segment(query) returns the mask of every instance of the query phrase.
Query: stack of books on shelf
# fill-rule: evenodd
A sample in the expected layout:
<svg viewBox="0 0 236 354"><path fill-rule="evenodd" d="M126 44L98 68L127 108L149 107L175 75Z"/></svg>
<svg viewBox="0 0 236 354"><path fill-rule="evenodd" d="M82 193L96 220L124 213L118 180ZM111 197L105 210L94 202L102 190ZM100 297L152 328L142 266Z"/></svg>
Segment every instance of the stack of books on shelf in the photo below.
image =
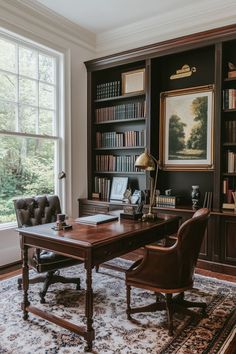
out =
<svg viewBox="0 0 236 354"><path fill-rule="evenodd" d="M95 111L95 122L98 123L109 121L126 119L145 118L146 112L146 105L144 100L140 100L142 101L135 101L123 104L116 105L108 107L97 108Z"/></svg>
<svg viewBox="0 0 236 354"><path fill-rule="evenodd" d="M135 166L135 162L138 156L139 155L96 155L96 171L99 172L137 172L137 168Z"/></svg>
<svg viewBox="0 0 236 354"><path fill-rule="evenodd" d="M224 90L223 91L223 109L236 109L236 89L226 89Z"/></svg>
<svg viewBox="0 0 236 354"><path fill-rule="evenodd" d="M122 147L133 147L144 146L145 144L144 138L145 136L145 131L143 130L141 131L127 131L123 133L124 132L96 132L96 147L99 148L103 148Z"/></svg>
<svg viewBox="0 0 236 354"><path fill-rule="evenodd" d="M222 208L225 209L234 209L235 207L233 197L234 189L234 185L232 185L232 180L230 184L230 179L228 178L224 178L223 183L222 189L223 197L223 203Z"/></svg>
<svg viewBox="0 0 236 354"><path fill-rule="evenodd" d="M110 183L111 183L110 179L109 179L105 177L97 177L97 175L94 179L94 184L95 190L94 188L95 193L99 193L99 196L100 194L102 200L109 200L110 187Z"/></svg>
<svg viewBox="0 0 236 354"><path fill-rule="evenodd" d="M156 206L159 207L175 208L179 203L180 205L180 199L182 199L178 196L174 196L160 195L158 196L156 196Z"/></svg>
<svg viewBox="0 0 236 354"><path fill-rule="evenodd" d="M227 172L230 173L235 173L236 171L236 153L232 151L228 150L227 153Z"/></svg>
<svg viewBox="0 0 236 354"><path fill-rule="evenodd" d="M96 88L96 98L99 99L103 99L113 97L120 96L121 90L121 86L120 81L111 81L113 82L101 83L103 84L98 84Z"/></svg>
<svg viewBox="0 0 236 354"><path fill-rule="evenodd" d="M236 143L236 120L229 120L231 121L226 121L225 124L225 137L227 142Z"/></svg>

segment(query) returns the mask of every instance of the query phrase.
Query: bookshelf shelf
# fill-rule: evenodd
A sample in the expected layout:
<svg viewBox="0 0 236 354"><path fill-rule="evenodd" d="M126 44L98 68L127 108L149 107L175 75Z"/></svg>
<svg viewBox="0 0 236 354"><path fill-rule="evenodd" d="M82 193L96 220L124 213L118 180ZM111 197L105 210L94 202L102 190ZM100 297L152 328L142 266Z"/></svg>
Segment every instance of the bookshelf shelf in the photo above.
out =
<svg viewBox="0 0 236 354"><path fill-rule="evenodd" d="M236 176L236 172L234 173L225 172L224 171L223 176L234 177Z"/></svg>
<svg viewBox="0 0 236 354"><path fill-rule="evenodd" d="M226 82L230 82L235 81L236 83L236 77L232 78L225 78L224 81Z"/></svg>
<svg viewBox="0 0 236 354"><path fill-rule="evenodd" d="M223 109L223 112L228 113L232 112L236 112L236 108L232 109Z"/></svg>
<svg viewBox="0 0 236 354"><path fill-rule="evenodd" d="M145 122L146 117L136 117L138 118L122 119L110 120L99 122L95 122L94 125L98 125L98 126L102 125L111 124L130 123L140 122L139 121Z"/></svg>
<svg viewBox="0 0 236 354"><path fill-rule="evenodd" d="M102 151L119 150L141 150L145 148L145 146L141 145L143 146L129 146L113 147L108 147L96 148L93 150L98 151Z"/></svg>
<svg viewBox="0 0 236 354"><path fill-rule="evenodd" d="M129 94L117 96L111 97L100 99L95 99L94 102L97 103L101 103L105 102L116 101L129 100L133 98L142 97L143 97L146 95L143 93L132 94L134 93L130 94Z"/></svg>
<svg viewBox="0 0 236 354"><path fill-rule="evenodd" d="M227 142L223 143L223 146L228 147L236 147L236 142Z"/></svg>
<svg viewBox="0 0 236 354"><path fill-rule="evenodd" d="M95 174L98 175L115 175L119 174L124 175L145 175L145 172L131 172L115 171L95 171Z"/></svg>

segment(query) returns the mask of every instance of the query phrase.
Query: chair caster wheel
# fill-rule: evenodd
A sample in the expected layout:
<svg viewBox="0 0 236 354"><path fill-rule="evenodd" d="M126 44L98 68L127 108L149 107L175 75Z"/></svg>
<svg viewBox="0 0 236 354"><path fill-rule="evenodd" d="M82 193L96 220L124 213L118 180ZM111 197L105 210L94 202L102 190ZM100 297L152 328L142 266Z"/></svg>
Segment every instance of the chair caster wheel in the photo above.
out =
<svg viewBox="0 0 236 354"><path fill-rule="evenodd" d="M39 296L40 294L40 303L43 304L46 302L45 299L45 298L40 292Z"/></svg>

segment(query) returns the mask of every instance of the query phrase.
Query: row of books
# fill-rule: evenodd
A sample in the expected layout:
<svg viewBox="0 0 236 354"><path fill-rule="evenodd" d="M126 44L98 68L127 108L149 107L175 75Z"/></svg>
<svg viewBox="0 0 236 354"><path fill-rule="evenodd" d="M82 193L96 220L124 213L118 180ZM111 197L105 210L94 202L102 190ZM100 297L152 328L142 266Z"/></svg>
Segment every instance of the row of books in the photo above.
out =
<svg viewBox="0 0 236 354"><path fill-rule="evenodd" d="M224 178L223 181L222 191L223 195L223 202L229 204L234 203L232 192L235 190L235 186L229 178Z"/></svg>
<svg viewBox="0 0 236 354"><path fill-rule="evenodd" d="M145 144L145 131L143 130L141 131L137 131L115 132L96 132L96 147L98 148L125 147L133 147L144 146Z"/></svg>
<svg viewBox="0 0 236 354"><path fill-rule="evenodd" d="M180 201L180 197L174 196L159 195L157 196L156 197L156 206L159 207L166 207L175 208Z"/></svg>
<svg viewBox="0 0 236 354"><path fill-rule="evenodd" d="M225 138L227 142L229 142L236 143L236 120L232 120L230 121L226 121L225 124Z"/></svg>
<svg viewBox="0 0 236 354"><path fill-rule="evenodd" d="M96 155L96 171L99 172L137 172L137 168L135 166L135 162L138 156L139 155Z"/></svg>
<svg viewBox="0 0 236 354"><path fill-rule="evenodd" d="M227 153L227 172L230 173L235 173L236 171L236 153L232 151L228 150Z"/></svg>
<svg viewBox="0 0 236 354"><path fill-rule="evenodd" d="M101 99L113 97L120 96L121 94L121 82L119 81L114 81L110 82L99 84L96 87L96 97L97 99Z"/></svg>
<svg viewBox="0 0 236 354"><path fill-rule="evenodd" d="M145 118L146 112L146 104L144 100L139 101L135 100L137 101L132 101L128 103L116 105L108 107L98 108L95 111L95 122L98 123L108 121L126 119Z"/></svg>
<svg viewBox="0 0 236 354"><path fill-rule="evenodd" d="M223 109L236 109L236 89L226 89L224 90L223 91Z"/></svg>
<svg viewBox="0 0 236 354"><path fill-rule="evenodd" d="M94 188L95 193L99 193L102 200L109 200L110 186L111 180L106 177L99 177L95 176L94 181Z"/></svg>

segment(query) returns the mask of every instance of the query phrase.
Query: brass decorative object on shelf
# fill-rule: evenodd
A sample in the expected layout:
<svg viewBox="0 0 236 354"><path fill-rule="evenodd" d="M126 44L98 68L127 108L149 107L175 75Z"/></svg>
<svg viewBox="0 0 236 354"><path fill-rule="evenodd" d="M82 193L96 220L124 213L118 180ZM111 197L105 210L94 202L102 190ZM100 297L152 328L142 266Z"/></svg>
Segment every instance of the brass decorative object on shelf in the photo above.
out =
<svg viewBox="0 0 236 354"><path fill-rule="evenodd" d="M156 215L152 211L152 207L155 203L155 194L157 182L158 170L158 162L155 157L147 152L147 149L145 149L145 152L138 156L135 163L135 167L147 171L156 171L155 176L154 183L151 183L150 194L150 200L149 209L147 214L143 214L142 220L152 220L156 219Z"/></svg>
<svg viewBox="0 0 236 354"><path fill-rule="evenodd" d="M171 75L170 78L171 80L178 79L191 76L192 74L193 73L197 71L196 67L191 67L187 64L183 65L181 69L176 70L176 73Z"/></svg>

